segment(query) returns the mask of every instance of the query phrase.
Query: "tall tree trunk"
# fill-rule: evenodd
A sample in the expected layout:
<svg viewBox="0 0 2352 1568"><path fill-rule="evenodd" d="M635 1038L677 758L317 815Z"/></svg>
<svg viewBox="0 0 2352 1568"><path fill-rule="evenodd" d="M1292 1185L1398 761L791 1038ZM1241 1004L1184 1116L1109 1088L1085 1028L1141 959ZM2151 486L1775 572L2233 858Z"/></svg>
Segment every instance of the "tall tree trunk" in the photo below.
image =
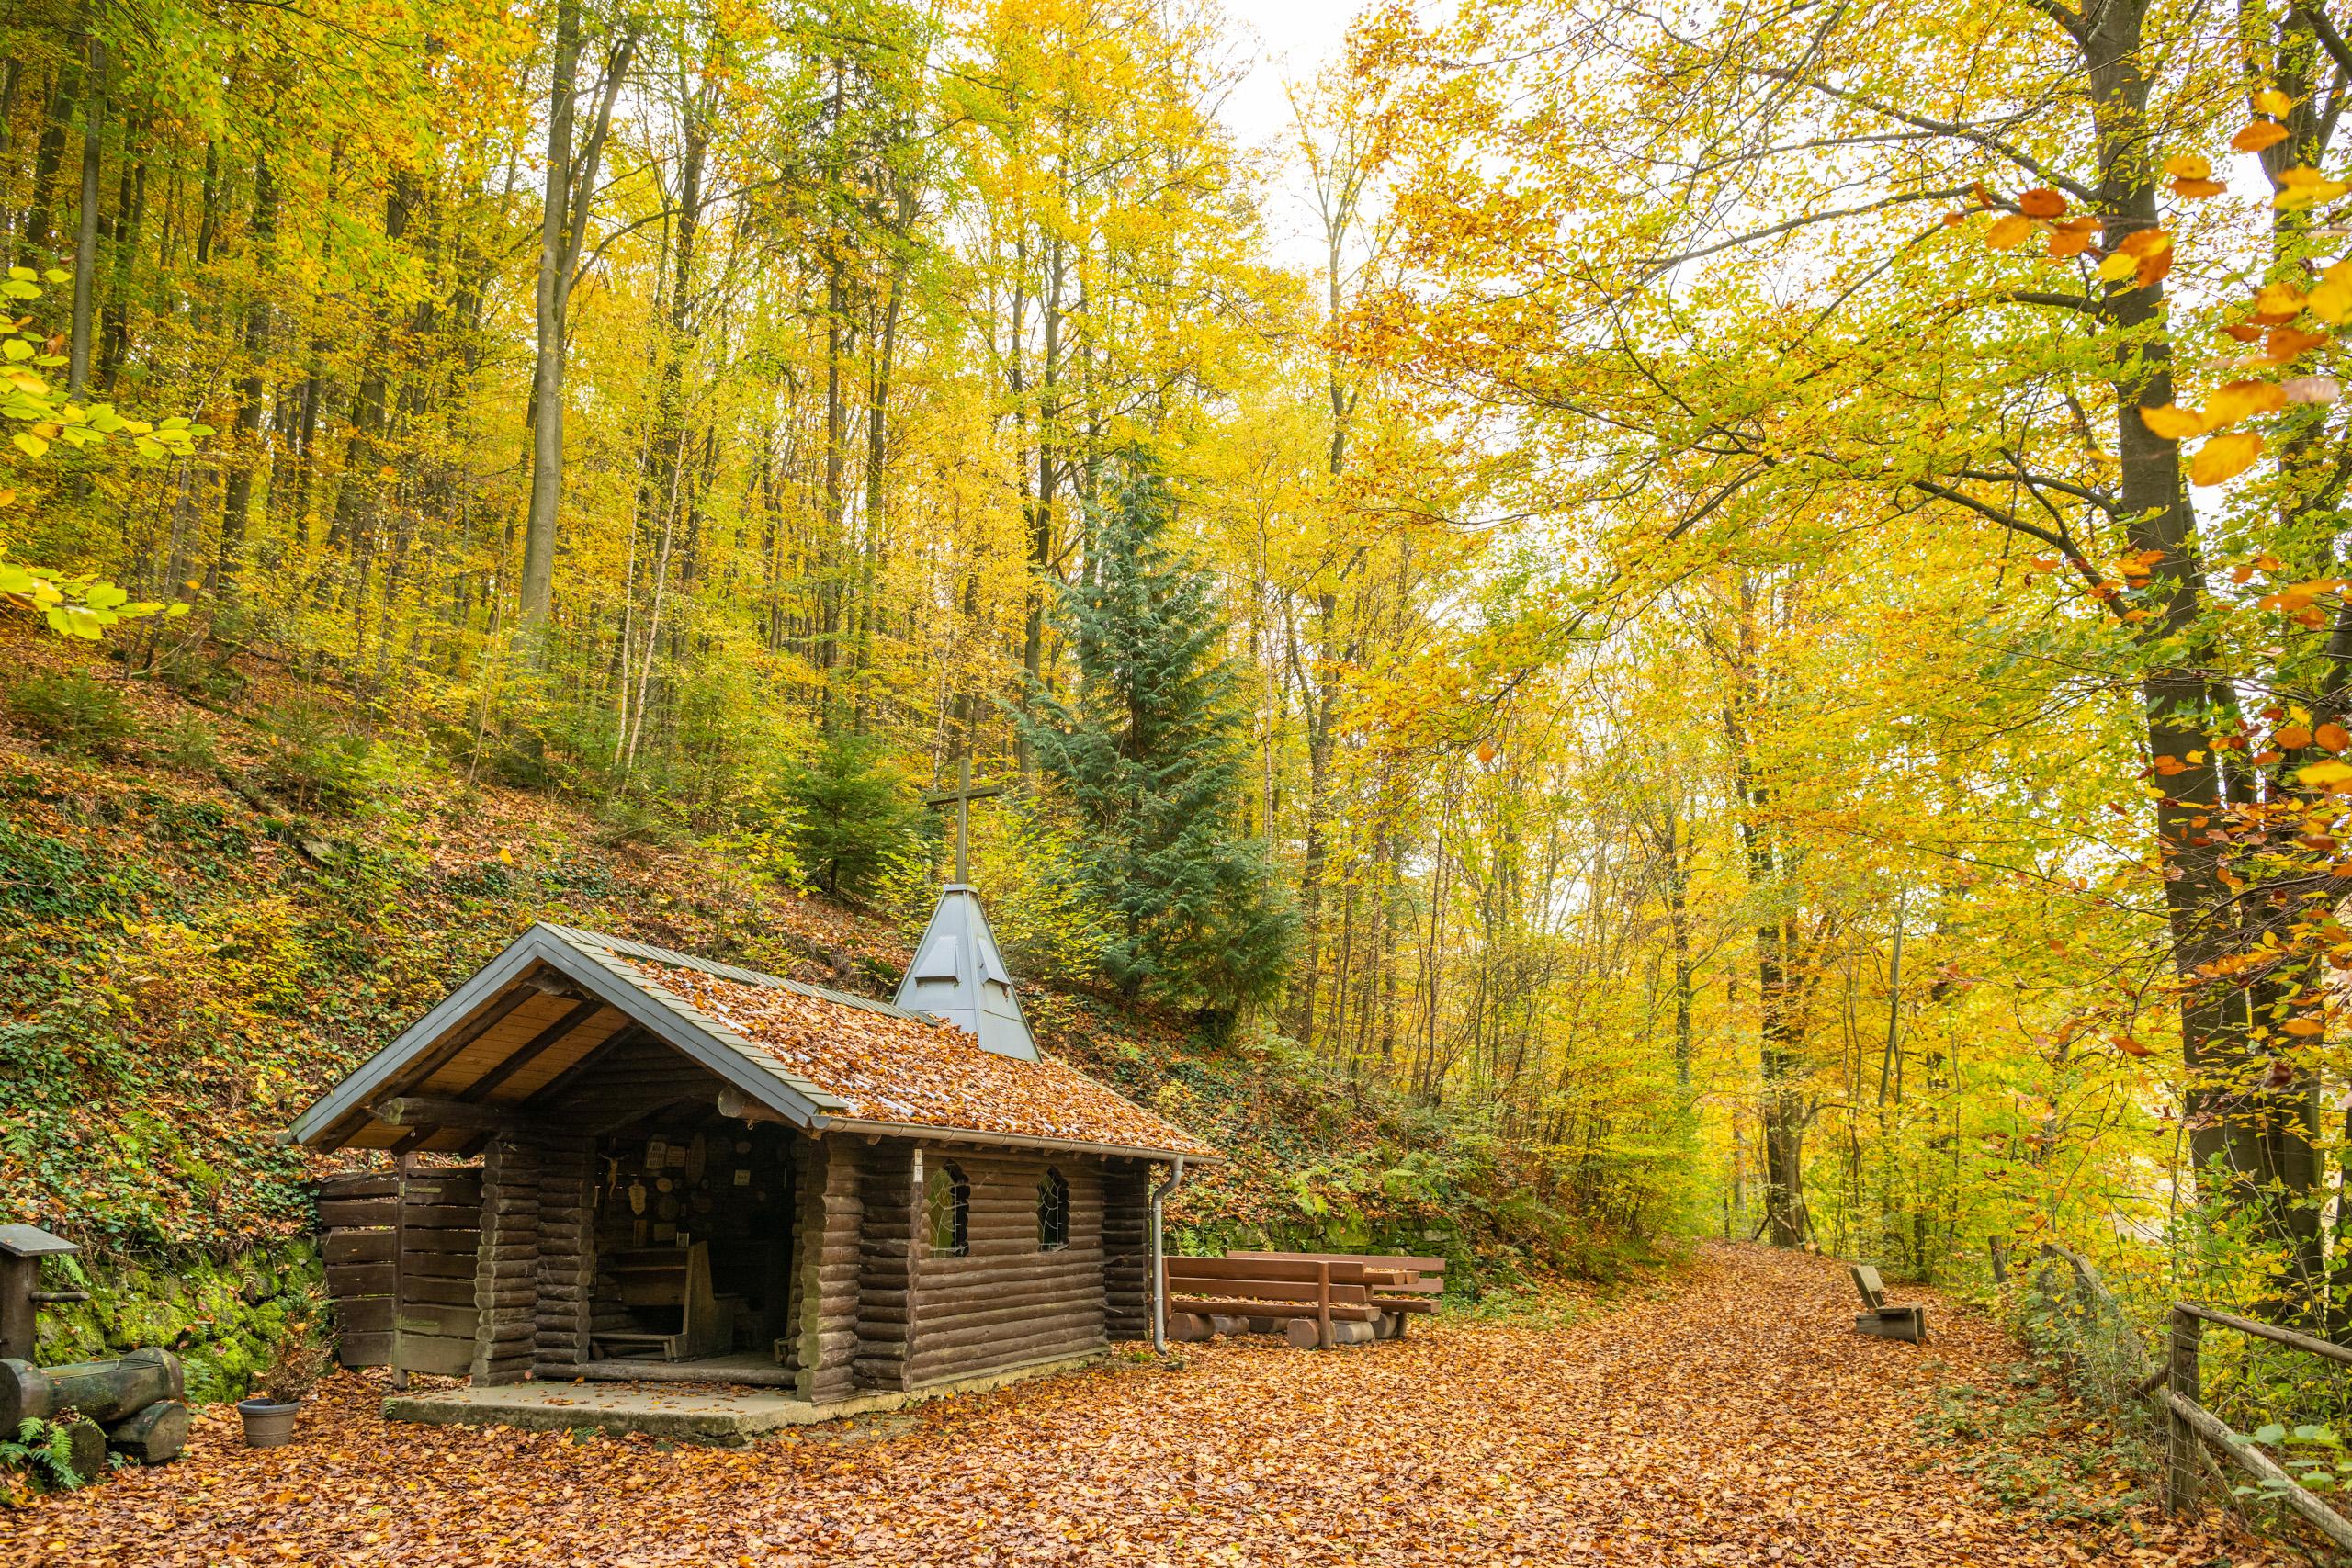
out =
<svg viewBox="0 0 2352 1568"><path fill-rule="evenodd" d="M253 228L255 276L246 308L243 338L245 370L237 382L237 403L224 491L220 538L207 586L225 600L235 598L246 547L265 394L264 361L268 341L270 305L261 276L268 266L268 249L276 236L279 197L266 153L255 158Z"/></svg>
<svg viewBox="0 0 2352 1568"><path fill-rule="evenodd" d="M104 42L92 34L87 39L86 90L85 94L78 221L67 389L68 399L80 400L87 382L91 360L96 286L98 269L98 208L103 153L103 120L106 103L106 54Z"/></svg>
<svg viewBox="0 0 2352 1568"><path fill-rule="evenodd" d="M518 624L535 663L539 660L552 604L553 570L561 494L565 313L570 285L568 222L572 204L572 146L581 38L581 0L557 0L539 254L535 294L536 355L534 371L532 471L518 592Z"/></svg>

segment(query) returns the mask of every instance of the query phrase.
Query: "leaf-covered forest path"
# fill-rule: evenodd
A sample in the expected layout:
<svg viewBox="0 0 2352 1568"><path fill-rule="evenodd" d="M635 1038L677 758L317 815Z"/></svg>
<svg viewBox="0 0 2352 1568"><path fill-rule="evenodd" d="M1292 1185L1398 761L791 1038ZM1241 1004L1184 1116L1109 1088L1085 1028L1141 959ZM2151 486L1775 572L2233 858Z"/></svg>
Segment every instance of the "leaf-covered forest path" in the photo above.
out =
<svg viewBox="0 0 2352 1568"><path fill-rule="evenodd" d="M2104 1464L2078 1477L2069 1457L2104 1454L2108 1434L2058 1400L2010 1384L2017 1350L1993 1325L1936 1307L1928 1348L1854 1336L1849 1287L1836 1264L1749 1247L1713 1247L1665 1285L1565 1328L1463 1323L1325 1356L1250 1339L1190 1348L1183 1371L1123 1367L932 1404L876 1428L821 1428L742 1450L663 1450L643 1441L388 1426L376 1416L377 1384L339 1374L288 1450L239 1449L232 1411L206 1412L187 1460L0 1517L0 1562L189 1564L318 1562L904 1564L1736 1563L1824 1564L2255 1563L2275 1560L2215 1520L2177 1529Z"/></svg>

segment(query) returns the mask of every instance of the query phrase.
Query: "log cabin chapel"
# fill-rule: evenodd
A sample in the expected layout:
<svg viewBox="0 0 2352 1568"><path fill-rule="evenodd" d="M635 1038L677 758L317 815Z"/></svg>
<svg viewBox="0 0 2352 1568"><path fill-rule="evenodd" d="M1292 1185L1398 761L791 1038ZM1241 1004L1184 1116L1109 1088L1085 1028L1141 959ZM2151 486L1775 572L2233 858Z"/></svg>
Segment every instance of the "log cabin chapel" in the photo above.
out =
<svg viewBox="0 0 2352 1568"><path fill-rule="evenodd" d="M892 1005L594 932L538 923L304 1113L284 1135L315 1149L379 1149L402 1157L396 1174L330 1183L322 1195L328 1269L347 1363L469 1377L479 1386L540 1379L678 1380L766 1385L820 1405L1075 1360L1114 1340L1157 1337L1159 1204L1190 1161L1215 1156L1203 1142L1038 1049L976 891L960 877L945 888Z"/></svg>

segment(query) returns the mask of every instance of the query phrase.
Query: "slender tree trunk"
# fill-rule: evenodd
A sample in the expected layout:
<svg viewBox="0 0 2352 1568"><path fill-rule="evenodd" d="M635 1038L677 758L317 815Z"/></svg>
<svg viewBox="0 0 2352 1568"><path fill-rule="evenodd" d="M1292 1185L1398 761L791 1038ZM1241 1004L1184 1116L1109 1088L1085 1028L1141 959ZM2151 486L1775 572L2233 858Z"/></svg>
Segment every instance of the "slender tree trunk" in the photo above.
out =
<svg viewBox="0 0 2352 1568"><path fill-rule="evenodd" d="M106 103L106 55L104 43L94 35L88 38L80 182L80 189L67 396L79 400L87 383L92 354L95 295L98 268L98 208L103 153L103 120Z"/></svg>

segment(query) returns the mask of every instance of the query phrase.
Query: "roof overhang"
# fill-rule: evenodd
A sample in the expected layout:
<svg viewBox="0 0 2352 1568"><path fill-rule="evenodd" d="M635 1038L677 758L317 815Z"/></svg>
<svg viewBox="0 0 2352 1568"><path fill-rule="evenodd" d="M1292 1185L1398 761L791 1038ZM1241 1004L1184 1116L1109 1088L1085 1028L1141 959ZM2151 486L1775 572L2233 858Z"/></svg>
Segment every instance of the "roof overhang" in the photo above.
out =
<svg viewBox="0 0 2352 1568"><path fill-rule="evenodd" d="M845 1101L785 1071L757 1047L654 983L579 931L538 923L301 1114L280 1137L289 1144L336 1146L368 1118L370 1106L402 1083L402 1074L461 1025L542 968L555 972L753 1100L799 1126L820 1129L831 1113L849 1109ZM734 974L765 981L747 970Z"/></svg>

